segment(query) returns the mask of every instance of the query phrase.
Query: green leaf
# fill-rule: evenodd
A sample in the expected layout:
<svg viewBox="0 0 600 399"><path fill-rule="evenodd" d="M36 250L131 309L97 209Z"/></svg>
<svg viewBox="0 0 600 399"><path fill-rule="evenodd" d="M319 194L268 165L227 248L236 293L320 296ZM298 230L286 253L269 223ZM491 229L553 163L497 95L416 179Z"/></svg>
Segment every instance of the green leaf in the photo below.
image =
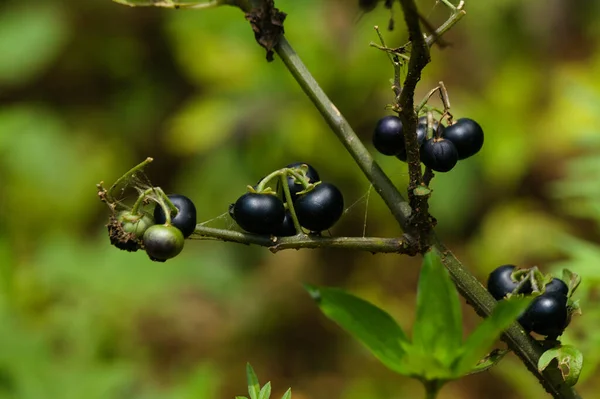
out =
<svg viewBox="0 0 600 399"><path fill-rule="evenodd" d="M489 369L498 363L509 351L508 349L501 350L499 349L495 349L478 362L467 374L475 374Z"/></svg>
<svg viewBox="0 0 600 399"><path fill-rule="evenodd" d="M247 363L246 369L248 388L248 392L251 399L258 399L260 391L260 385L257 377L253 369L249 363Z"/></svg>
<svg viewBox="0 0 600 399"><path fill-rule="evenodd" d="M267 382L260 391L259 395L259 399L269 399L271 394L271 386L270 382Z"/></svg>
<svg viewBox="0 0 600 399"><path fill-rule="evenodd" d="M443 365L450 366L458 354L462 341L462 319L459 299L457 291L446 270L442 263L437 251L430 250L425 255L418 283L416 320L413 329L413 345L424 354L429 354Z"/></svg>
<svg viewBox="0 0 600 399"><path fill-rule="evenodd" d="M291 393L291 388L288 388L288 389L284 394L282 397L282 399L291 399L292 391Z"/></svg>
<svg viewBox="0 0 600 399"><path fill-rule="evenodd" d="M369 349L373 355L389 368L405 375L406 370L402 364L401 360L405 354L404 346L410 345L403 331L388 313L368 302L362 299L335 288L318 288L313 286L305 285L306 289L316 302L324 314L339 325Z"/></svg>
<svg viewBox="0 0 600 399"><path fill-rule="evenodd" d="M570 386L574 386L578 381L583 365L583 354L576 348L569 345L565 345L550 349L543 353L538 362L538 370L541 372L548 367L552 360L556 359L565 383Z"/></svg>
<svg viewBox="0 0 600 399"><path fill-rule="evenodd" d="M235 399L249 399L247 397L243 396L236 396Z"/></svg>
<svg viewBox="0 0 600 399"><path fill-rule="evenodd" d="M516 296L509 299L498 302L491 315L483 321L467 339L464 344L462 353L454 367L455 376L458 377L470 372L475 368L477 363L485 356L490 347L498 338L523 312L534 298L530 297L520 297Z"/></svg>

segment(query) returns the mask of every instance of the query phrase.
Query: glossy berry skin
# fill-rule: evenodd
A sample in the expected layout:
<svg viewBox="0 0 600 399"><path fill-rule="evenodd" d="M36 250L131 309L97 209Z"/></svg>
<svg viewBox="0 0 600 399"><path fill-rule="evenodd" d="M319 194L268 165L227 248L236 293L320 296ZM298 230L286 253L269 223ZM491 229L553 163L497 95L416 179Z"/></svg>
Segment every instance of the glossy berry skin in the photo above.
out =
<svg viewBox="0 0 600 399"><path fill-rule="evenodd" d="M146 252L152 260L163 261L177 256L182 250L184 246L184 237L181 231L177 227L158 224L150 227L146 230L143 236L143 241Z"/></svg>
<svg viewBox="0 0 600 399"><path fill-rule="evenodd" d="M427 127L426 123L428 122L422 116L419 120L416 131L417 135L417 140L420 147L426 141L427 132ZM396 155L397 158L405 163L407 160L407 155L405 146L404 145L399 154ZM434 123L434 129L438 128L439 124L436 120ZM440 128L443 129L443 126Z"/></svg>
<svg viewBox="0 0 600 399"><path fill-rule="evenodd" d="M344 207L343 195L337 187L330 183L320 183L311 191L302 195L295 201L294 206L300 225L305 228L315 232L319 232L331 228L339 219L343 213Z"/></svg>
<svg viewBox="0 0 600 399"><path fill-rule="evenodd" d="M178 212L175 216L171 216L171 224L179 229L183 234L184 238L189 237L194 232L197 221L196 209L194 203L188 198L182 195L168 195L169 199L178 210ZM157 224L162 224L166 223L166 216L161 205L156 205L154 211L154 219Z"/></svg>
<svg viewBox="0 0 600 399"><path fill-rule="evenodd" d="M377 151L384 155L394 156L402 152L405 148L402 121L396 116L387 116L382 118L377 123L372 138L373 144Z"/></svg>
<svg viewBox="0 0 600 399"><path fill-rule="evenodd" d="M296 235L296 231L290 211L286 210L284 219L280 226L272 233L274 236L283 237L293 236Z"/></svg>
<svg viewBox="0 0 600 399"><path fill-rule="evenodd" d="M455 166L458 161L458 154L456 148L450 141L442 139L428 139L421 147L420 155L421 161L426 166L437 172L448 172Z"/></svg>
<svg viewBox="0 0 600 399"><path fill-rule="evenodd" d="M513 280L511 276L516 269L515 265L502 265L490 273L487 284L487 288L491 295L497 300L501 300L508 294L513 292L518 287L519 283ZM527 294L532 293L532 287L530 281L526 281L518 293Z"/></svg>
<svg viewBox="0 0 600 399"><path fill-rule="evenodd" d="M563 296L567 298L569 289L566 283L562 279L554 278L545 286L544 295L549 294L554 294Z"/></svg>
<svg viewBox="0 0 600 399"><path fill-rule="evenodd" d="M454 124L445 128L442 136L453 143L457 149L459 160L467 158L477 153L482 148L484 141L484 134L480 125L472 119L465 118L461 118Z"/></svg>
<svg viewBox="0 0 600 399"><path fill-rule="evenodd" d="M568 318L567 301L566 297L559 294L542 294L534 299L528 308L518 320L525 330L532 331L545 336L557 337L562 334L568 323Z"/></svg>
<svg viewBox="0 0 600 399"><path fill-rule="evenodd" d="M282 225L285 215L285 209L283 203L277 196L270 194L246 193L239 198L235 203L233 209L234 219L241 228L248 232L258 234L272 234Z"/></svg>
<svg viewBox="0 0 600 399"><path fill-rule="evenodd" d="M299 167L303 165L307 165L308 169L306 173L307 178L309 179L309 183L317 183L320 179L319 175L315 168L310 165L306 163L300 162L290 164L285 167L288 168L292 168ZM288 185L293 202L297 197L297 193L305 189L301 183L296 183L294 178L288 176Z"/></svg>

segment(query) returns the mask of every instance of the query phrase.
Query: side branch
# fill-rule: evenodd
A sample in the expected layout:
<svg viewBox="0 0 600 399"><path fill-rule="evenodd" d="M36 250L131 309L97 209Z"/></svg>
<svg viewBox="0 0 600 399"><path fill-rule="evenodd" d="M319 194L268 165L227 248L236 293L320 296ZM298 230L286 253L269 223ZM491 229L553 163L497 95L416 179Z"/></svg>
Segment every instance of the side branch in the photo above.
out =
<svg viewBox="0 0 600 399"><path fill-rule="evenodd" d="M345 147L386 204L405 232L408 227L408 222L412 212L410 206L391 181L375 161L342 114L333 104L312 76L297 54L283 35L275 49L288 69L336 135Z"/></svg>
<svg viewBox="0 0 600 399"><path fill-rule="evenodd" d="M311 236L303 234L290 237L274 237L244 233L230 230L211 228L200 225L197 225L195 231L189 239L204 240L215 240L231 242L248 245L256 245L266 247L273 253L288 249L296 249L335 248L357 250L361 250L374 253L395 253L412 255L416 255L416 249L406 241L400 238L356 237L333 237Z"/></svg>

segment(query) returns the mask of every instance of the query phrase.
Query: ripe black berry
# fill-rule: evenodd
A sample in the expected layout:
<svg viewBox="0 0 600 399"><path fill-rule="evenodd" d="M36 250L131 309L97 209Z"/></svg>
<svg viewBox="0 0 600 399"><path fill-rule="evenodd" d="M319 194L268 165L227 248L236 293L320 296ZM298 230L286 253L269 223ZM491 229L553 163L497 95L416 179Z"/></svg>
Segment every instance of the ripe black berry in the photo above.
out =
<svg viewBox="0 0 600 399"><path fill-rule="evenodd" d="M286 210L285 216L283 221L279 227L273 231L273 235L281 237L293 236L296 235L296 231L290 211Z"/></svg>
<svg viewBox="0 0 600 399"><path fill-rule="evenodd" d="M568 318L567 301L566 297L559 294L554 294L543 294L535 298L527 309L518 320L525 330L532 331L545 336L557 337L562 334L568 323Z"/></svg>
<svg viewBox="0 0 600 399"><path fill-rule="evenodd" d="M309 179L309 183L317 183L320 179L319 175L315 168L308 164L300 162L290 164L285 167L288 168L292 168L299 167L305 164L308 168L305 176ZM303 190L304 188L302 184L298 182L296 182L294 178L288 175L288 185L293 202L297 197L297 193Z"/></svg>
<svg viewBox="0 0 600 399"><path fill-rule="evenodd" d="M233 210L234 219L241 228L251 233L260 234L273 234L281 225L285 216L285 209L283 203L277 196L270 194L250 193L246 193L239 198L234 205Z"/></svg>
<svg viewBox="0 0 600 399"><path fill-rule="evenodd" d="M447 140L441 139L433 138L425 141L425 142L421 147L420 158L424 165L438 172L448 172L455 166L458 161L458 153L453 143Z"/></svg>
<svg viewBox="0 0 600 399"><path fill-rule="evenodd" d="M487 284L487 288L491 295L497 300L503 299L506 295L515 291L519 283L512 278L512 275L516 268L514 265L504 265L495 269L489 276ZM532 292L532 287L530 281L526 281L518 292L519 293L528 294Z"/></svg>
<svg viewBox="0 0 600 399"><path fill-rule="evenodd" d="M189 237L194 232L196 225L196 209L194 203L188 198L182 195L169 195L168 198L178 210L178 212L175 216L171 216L171 224L179 229L183 234L184 238ZM159 205L157 205L154 210L154 219L157 224L164 224L166 221L166 217L163 208Z"/></svg>
<svg viewBox="0 0 600 399"><path fill-rule="evenodd" d="M342 194L336 186L330 183L320 183L311 191L298 197L294 204L295 209L300 225L312 231L319 232L330 228L336 223L343 213L344 207L344 203Z"/></svg>
<svg viewBox="0 0 600 399"><path fill-rule="evenodd" d="M461 118L454 124L445 128L443 133L443 137L452 142L455 146L458 152L458 156L459 160L467 158L477 153L482 148L484 141L484 136L482 128L478 123L471 119L465 118Z"/></svg>
<svg viewBox="0 0 600 399"><path fill-rule="evenodd" d="M561 295L567 298L569 289L566 283L562 280L557 278L553 278L545 287L544 294L552 294Z"/></svg>
<svg viewBox="0 0 600 399"><path fill-rule="evenodd" d="M146 252L152 260L163 261L175 257L182 251L184 244L184 237L181 230L173 226L158 224L150 227L146 230L143 236L143 241Z"/></svg>
<svg viewBox="0 0 600 399"><path fill-rule="evenodd" d="M401 120L396 116L387 116L382 118L377 122L372 139L373 144L377 151L384 155L393 156L398 154L403 151L405 147L402 129L403 129Z"/></svg>

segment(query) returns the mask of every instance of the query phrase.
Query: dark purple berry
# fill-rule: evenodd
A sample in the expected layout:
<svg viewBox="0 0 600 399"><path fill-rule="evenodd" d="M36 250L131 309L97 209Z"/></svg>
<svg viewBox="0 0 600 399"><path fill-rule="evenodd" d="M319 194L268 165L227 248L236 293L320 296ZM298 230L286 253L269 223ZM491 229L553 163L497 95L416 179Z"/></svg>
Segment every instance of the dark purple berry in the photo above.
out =
<svg viewBox="0 0 600 399"><path fill-rule="evenodd" d="M438 172L448 172L455 166L458 161L458 153L453 143L447 140L431 138L425 141L421 148L420 157L424 165Z"/></svg>
<svg viewBox="0 0 600 399"><path fill-rule="evenodd" d="M377 151L384 155L393 156L398 154L404 150L405 145L404 143L403 128L401 120L396 116L387 116L382 118L377 122L372 139L373 144Z"/></svg>
<svg viewBox="0 0 600 399"><path fill-rule="evenodd" d="M543 294L535 298L527 309L518 320L525 330L532 331L544 336L549 336L555 338L562 334L568 323L567 299L564 295L552 294Z"/></svg>
<svg viewBox="0 0 600 399"><path fill-rule="evenodd" d="M465 118L461 118L454 124L445 128L442 136L453 143L457 149L459 161L460 160L467 158L477 153L482 148L484 141L484 134L480 125L472 119Z"/></svg>
<svg viewBox="0 0 600 399"><path fill-rule="evenodd" d="M487 288L491 295L497 300L503 299L507 294L512 293L517 289L519 282L514 280L512 276L516 269L516 266L512 265L502 265L490 273L487 284ZM532 287L530 281L526 281L518 292L522 294L528 294L532 292Z"/></svg>

